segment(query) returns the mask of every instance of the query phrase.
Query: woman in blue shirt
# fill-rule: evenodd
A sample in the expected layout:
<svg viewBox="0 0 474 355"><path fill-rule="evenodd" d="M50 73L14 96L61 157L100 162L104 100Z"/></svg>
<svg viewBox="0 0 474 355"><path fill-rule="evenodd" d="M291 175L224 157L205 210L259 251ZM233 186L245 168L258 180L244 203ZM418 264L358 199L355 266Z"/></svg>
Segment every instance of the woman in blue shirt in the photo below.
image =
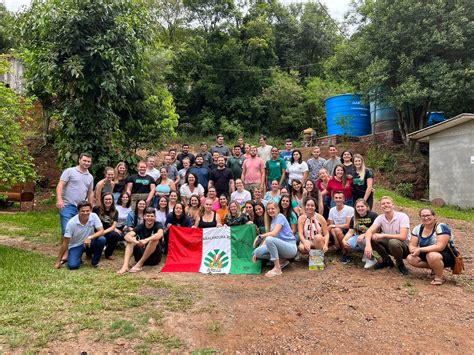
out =
<svg viewBox="0 0 474 355"><path fill-rule="evenodd" d="M274 277L282 274L282 269L290 263L287 259L295 257L297 252L296 240L289 223L287 219L283 214L279 213L279 206L274 202L272 201L267 204L265 216L265 227L268 232L260 235L256 237L254 244L257 248L253 251L253 258L254 262L258 259L265 259L273 261L274 267L264 275L267 277Z"/></svg>

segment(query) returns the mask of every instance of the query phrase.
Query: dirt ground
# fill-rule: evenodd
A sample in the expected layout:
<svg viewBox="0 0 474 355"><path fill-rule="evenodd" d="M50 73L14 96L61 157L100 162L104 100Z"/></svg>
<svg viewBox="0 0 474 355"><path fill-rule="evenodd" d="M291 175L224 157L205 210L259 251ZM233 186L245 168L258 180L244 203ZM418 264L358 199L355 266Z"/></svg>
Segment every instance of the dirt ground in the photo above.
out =
<svg viewBox="0 0 474 355"><path fill-rule="evenodd" d="M454 277L448 269L445 274L447 281L443 286L431 286L428 271L411 269L408 277L401 276L396 269L364 270L358 260L352 265L341 265L338 255L330 254L328 266L325 271L308 271L306 261L292 262L279 278L268 279L261 275L211 275L179 273L159 273L156 268L148 269L139 275L129 275L125 277L145 277L167 281L173 284L186 285L200 293L191 309L185 312L174 312L166 315L164 326L167 333L179 337L185 345L178 352L200 349L214 349L221 352L260 353L286 352L335 353L389 352L432 353L471 353L474 346L474 341L471 335L474 330L474 274L471 261L473 252L471 237L474 223L447 219L448 224L454 228L456 243L465 256L465 274ZM82 331L76 341L68 343L52 343L44 350L48 352L133 352L133 343L120 340L110 343L94 342L87 331ZM0 243L53 255L58 251L53 246L34 245L27 241L0 238ZM418 222L417 211L405 208L412 221L412 227ZM118 268L121 260L103 262L104 266ZM156 295L156 306L160 308L159 295Z"/></svg>

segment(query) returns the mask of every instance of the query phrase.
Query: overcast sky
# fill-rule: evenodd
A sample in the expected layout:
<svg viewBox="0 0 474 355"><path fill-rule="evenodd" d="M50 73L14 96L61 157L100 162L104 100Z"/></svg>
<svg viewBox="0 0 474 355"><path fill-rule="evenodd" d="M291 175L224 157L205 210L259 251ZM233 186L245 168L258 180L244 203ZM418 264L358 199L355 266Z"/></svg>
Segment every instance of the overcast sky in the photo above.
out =
<svg viewBox="0 0 474 355"><path fill-rule="evenodd" d="M339 20L342 20L345 12L347 11L349 6L350 0L320 0L321 3L325 4L328 8L331 16ZM29 5L30 0L3 0L7 8L12 11L16 11L20 9L20 7L25 5ZM300 0L279 0L286 4L290 3L305 2Z"/></svg>

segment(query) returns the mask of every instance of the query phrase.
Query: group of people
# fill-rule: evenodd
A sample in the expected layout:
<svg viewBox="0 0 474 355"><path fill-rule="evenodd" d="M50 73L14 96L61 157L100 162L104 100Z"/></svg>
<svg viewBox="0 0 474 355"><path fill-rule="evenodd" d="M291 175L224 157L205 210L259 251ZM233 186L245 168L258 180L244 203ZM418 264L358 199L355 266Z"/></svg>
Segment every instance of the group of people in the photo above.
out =
<svg viewBox="0 0 474 355"><path fill-rule="evenodd" d="M105 169L104 178L97 183L94 190L93 177L88 171L93 158L87 154L81 154L78 166L66 169L61 176L57 189L57 206L60 212L62 235L62 243L55 267L59 268L65 261L70 269L80 268L83 253L90 257L92 266L98 266L103 253L105 258L111 259L118 242L126 242L123 266L117 273L138 272L146 265L158 265L163 253L167 253L170 226L205 228L253 224L258 232L254 244L253 259L269 260L273 267L264 275L268 277L279 276L290 261L297 260L314 249L326 252L330 247L341 254L341 263L352 263L351 256L354 252L360 252L366 268L380 269L395 266L404 275L409 274L403 260L416 267L428 268L433 271L433 285L443 284L443 269L454 264L454 248L452 232L446 224L437 223L434 211L428 208L420 210L421 224L410 230L410 219L405 213L396 211L391 197L382 197L380 203L383 214L379 215L372 211L374 174L365 164L363 156L347 150L339 155L336 145L328 146L328 159L322 159L320 147L313 147L311 158L304 162L302 151L293 148L293 140L287 139L283 150L268 145L266 136L261 135L258 147L246 144L241 137L231 149L224 145L224 136L218 135L214 146L210 148L203 142L197 154L191 154L189 144L183 144L181 153L173 148L164 156L162 167L156 168L156 157L151 156L137 164L136 173L129 175L127 165L123 162ZM132 254L136 264L130 268Z"/></svg>

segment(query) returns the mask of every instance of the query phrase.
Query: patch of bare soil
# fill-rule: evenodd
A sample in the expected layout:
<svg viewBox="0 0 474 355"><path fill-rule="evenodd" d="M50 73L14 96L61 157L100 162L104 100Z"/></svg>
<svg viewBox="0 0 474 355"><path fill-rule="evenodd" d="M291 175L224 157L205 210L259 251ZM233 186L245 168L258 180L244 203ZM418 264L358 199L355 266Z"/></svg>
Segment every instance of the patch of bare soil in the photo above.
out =
<svg viewBox="0 0 474 355"><path fill-rule="evenodd" d="M330 254L327 268L323 271L309 271L305 260L291 263L284 271L282 276L269 279L261 275L208 275L185 273L161 273L155 268L147 268L139 275L128 275L124 277L146 277L186 286L201 296L188 311L166 311L163 325L167 335L179 337L184 343L179 352L197 349L214 349L224 352L334 352L338 353L387 352L470 353L474 347L474 341L471 335L474 330L474 274L471 261L473 246L469 239L474 223L455 220L446 220L455 232L457 245L466 257L466 271L460 276L451 275L450 269L445 271L447 282L441 286L430 286L429 271L409 267L410 275L404 278L396 269L364 270L357 258L353 265L341 265L338 255ZM127 341L97 342L89 331L82 331L74 341L52 343L44 350L50 352L66 352L77 351L119 353L136 351L135 343ZM27 241L1 237L0 244L35 250L51 255L57 252L51 247L31 244ZM104 267L119 268L122 260L103 261ZM412 221L412 226L418 223L417 211L405 208ZM153 295L154 290L143 289L143 293L157 298L156 304L159 309L161 294ZM150 351L163 350L158 345Z"/></svg>

